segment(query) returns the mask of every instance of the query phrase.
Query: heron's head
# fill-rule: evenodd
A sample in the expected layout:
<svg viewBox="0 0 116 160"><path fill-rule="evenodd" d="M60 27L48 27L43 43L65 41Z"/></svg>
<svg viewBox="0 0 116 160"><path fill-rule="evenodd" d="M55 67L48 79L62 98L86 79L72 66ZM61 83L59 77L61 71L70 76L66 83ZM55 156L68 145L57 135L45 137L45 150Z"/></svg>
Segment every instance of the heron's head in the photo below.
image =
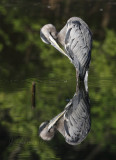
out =
<svg viewBox="0 0 116 160"><path fill-rule="evenodd" d="M47 122L44 122L40 125L39 130L39 134L42 139L47 141L51 140L54 136L55 132L55 127L54 126L49 129L48 130L49 122L50 121L45 121Z"/></svg>
<svg viewBox="0 0 116 160"><path fill-rule="evenodd" d="M47 44L51 44L51 39L52 39L56 40L57 38L57 32L55 27L51 24L47 24L43 26L40 31L40 36L43 42Z"/></svg>
<svg viewBox="0 0 116 160"><path fill-rule="evenodd" d="M51 24L47 24L43 26L40 31L40 36L43 42L47 44L50 44L54 47L59 51L64 54L65 54L63 50L61 48L57 43L56 41L57 39L57 35L58 35L55 27Z"/></svg>

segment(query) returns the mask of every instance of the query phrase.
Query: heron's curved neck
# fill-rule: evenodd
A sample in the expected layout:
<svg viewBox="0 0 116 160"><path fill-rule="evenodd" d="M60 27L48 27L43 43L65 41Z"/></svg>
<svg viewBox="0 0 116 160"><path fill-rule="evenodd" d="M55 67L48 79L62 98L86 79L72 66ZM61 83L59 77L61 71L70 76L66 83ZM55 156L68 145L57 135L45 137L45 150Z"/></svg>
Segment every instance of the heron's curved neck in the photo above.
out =
<svg viewBox="0 0 116 160"><path fill-rule="evenodd" d="M65 45L65 41L66 29L66 24L58 34L57 36L58 40L58 42L62 44L64 47Z"/></svg>
<svg viewBox="0 0 116 160"><path fill-rule="evenodd" d="M63 117L60 119L59 120L57 123L56 127L59 132L64 136L65 135L64 126L64 118Z"/></svg>

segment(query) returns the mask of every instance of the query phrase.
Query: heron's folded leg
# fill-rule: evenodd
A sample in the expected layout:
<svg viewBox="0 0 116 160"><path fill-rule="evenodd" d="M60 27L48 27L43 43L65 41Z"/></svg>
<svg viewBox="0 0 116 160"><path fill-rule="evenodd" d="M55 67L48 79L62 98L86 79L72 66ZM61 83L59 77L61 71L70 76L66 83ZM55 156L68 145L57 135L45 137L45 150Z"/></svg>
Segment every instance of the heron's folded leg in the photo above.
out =
<svg viewBox="0 0 116 160"><path fill-rule="evenodd" d="M79 77L79 73L77 67L76 70L76 80L78 84Z"/></svg>
<svg viewBox="0 0 116 160"><path fill-rule="evenodd" d="M85 90L88 92L88 71L87 69L84 79Z"/></svg>
<svg viewBox="0 0 116 160"><path fill-rule="evenodd" d="M76 70L76 82L77 80L76 88L76 92L78 92L79 84L79 73L77 67Z"/></svg>

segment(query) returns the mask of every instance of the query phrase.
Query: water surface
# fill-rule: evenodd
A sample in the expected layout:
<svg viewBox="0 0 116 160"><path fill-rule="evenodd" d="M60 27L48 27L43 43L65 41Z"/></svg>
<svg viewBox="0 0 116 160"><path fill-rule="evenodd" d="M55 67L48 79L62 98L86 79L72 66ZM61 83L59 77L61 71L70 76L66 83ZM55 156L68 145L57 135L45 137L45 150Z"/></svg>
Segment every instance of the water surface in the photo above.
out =
<svg viewBox="0 0 116 160"><path fill-rule="evenodd" d="M100 1L86 1L82 0L76 1L72 0L64 1L57 0L49 2L45 0L39 1L35 0L25 1L7 1L2 0L0 3L0 149L0 159L5 160L24 159L37 160L56 159L60 160L77 159L91 160L95 159L104 160L115 159L116 155L116 112L116 69L116 25L115 20L116 14L115 9L115 1L98 0ZM91 130L87 137L80 145L74 146L68 145L60 134L58 132L52 141L48 142L43 141L38 134L39 125L44 121L49 120L62 111L69 100L73 97L76 87L75 69L68 59L62 55L51 46L44 44L41 40L39 34L40 29L44 24L53 23L59 31L63 27L68 19L73 16L78 16L85 20L91 29L93 34L93 38L92 59L90 67L88 84L89 88L89 94L91 106ZM33 80L36 84L36 107L32 109L31 99L32 95L31 89Z"/></svg>

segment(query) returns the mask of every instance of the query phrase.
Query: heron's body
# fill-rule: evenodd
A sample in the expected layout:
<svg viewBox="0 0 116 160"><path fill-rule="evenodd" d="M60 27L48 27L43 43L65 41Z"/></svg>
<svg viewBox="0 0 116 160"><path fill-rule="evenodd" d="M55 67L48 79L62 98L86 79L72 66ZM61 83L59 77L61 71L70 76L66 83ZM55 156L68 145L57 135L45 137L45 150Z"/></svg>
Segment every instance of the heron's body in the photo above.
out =
<svg viewBox="0 0 116 160"><path fill-rule="evenodd" d="M86 90L81 89L78 93L78 95L76 92L72 99L66 106L63 112L62 112L58 115L48 122L45 122L40 125L39 131L40 137L44 139L45 140L51 140L53 137L57 129L65 138L66 142L72 145L76 145L82 142L86 137L90 129L91 124L90 117L90 105L87 92L84 91Z"/></svg>
<svg viewBox="0 0 116 160"><path fill-rule="evenodd" d="M48 24L42 27L41 32L40 30L40 35L42 39L45 43L50 44L52 45L62 53L67 56L75 67L77 72L77 78L80 77L80 80L84 80L86 72L88 70L91 58L92 37L92 35L90 30L87 24L81 19L77 17L73 17L69 19L66 24L61 31L57 34L56 29L52 24ZM59 47L55 40L56 40L64 47L65 51L65 52Z"/></svg>

